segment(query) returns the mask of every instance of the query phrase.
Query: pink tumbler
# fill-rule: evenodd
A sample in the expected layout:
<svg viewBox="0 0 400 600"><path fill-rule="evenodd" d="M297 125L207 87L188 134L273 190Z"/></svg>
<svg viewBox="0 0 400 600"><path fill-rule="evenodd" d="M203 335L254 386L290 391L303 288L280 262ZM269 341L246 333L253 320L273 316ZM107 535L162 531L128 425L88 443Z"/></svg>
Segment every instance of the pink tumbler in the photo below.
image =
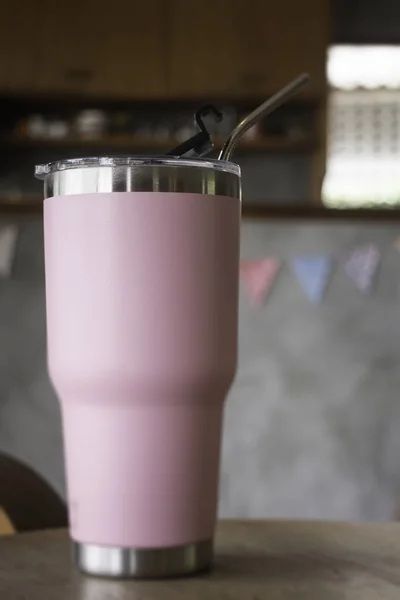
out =
<svg viewBox="0 0 400 600"><path fill-rule="evenodd" d="M61 404L65 446L70 529L77 565L88 574L116 577L158 577L186 574L207 568L211 563L217 508L221 429L224 401L235 374L237 355L238 269L241 184L239 166L218 160L130 157L70 159L36 167L36 175L45 181L44 217L48 352L49 373Z"/></svg>

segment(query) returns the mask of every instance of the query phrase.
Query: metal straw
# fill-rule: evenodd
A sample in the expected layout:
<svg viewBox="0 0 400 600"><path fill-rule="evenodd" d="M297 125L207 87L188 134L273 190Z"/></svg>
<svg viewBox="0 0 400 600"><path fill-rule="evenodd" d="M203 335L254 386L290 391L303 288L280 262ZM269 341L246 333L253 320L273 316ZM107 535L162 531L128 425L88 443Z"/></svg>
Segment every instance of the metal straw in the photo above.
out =
<svg viewBox="0 0 400 600"><path fill-rule="evenodd" d="M231 133L224 145L219 155L219 160L229 161L237 144L245 132L258 121L271 113L277 108L283 104L306 84L307 84L310 78L308 74L304 73L298 77L258 107L243 119Z"/></svg>

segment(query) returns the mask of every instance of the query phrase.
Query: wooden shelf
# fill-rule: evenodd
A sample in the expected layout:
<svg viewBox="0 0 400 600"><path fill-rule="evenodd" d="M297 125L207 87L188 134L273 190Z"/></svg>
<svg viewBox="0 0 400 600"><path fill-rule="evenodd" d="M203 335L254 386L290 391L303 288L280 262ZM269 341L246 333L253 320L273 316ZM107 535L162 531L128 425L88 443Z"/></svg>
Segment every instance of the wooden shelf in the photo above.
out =
<svg viewBox="0 0 400 600"><path fill-rule="evenodd" d="M254 205L244 202L242 209L242 216L244 220L291 221L349 221L386 222L400 222L400 208L389 208L333 209L313 206L309 203L298 205L275 204L267 205ZM43 210L43 199L41 195L32 194L24 196L18 199L0 195L0 215L18 216L41 215Z"/></svg>
<svg viewBox="0 0 400 600"><path fill-rule="evenodd" d="M180 143L175 139L160 139L149 137L122 134L89 139L78 136L71 136L61 139L40 138L36 139L16 136L4 136L0 138L1 145L6 146L33 148L58 148L62 149L71 148L107 148L128 149L132 151L139 150L167 151ZM251 140L244 140L237 146L237 151L268 152L274 151L281 152L313 151L316 147L316 139L309 137L296 140L272 136ZM224 140L218 139L214 141L216 150L222 148Z"/></svg>
<svg viewBox="0 0 400 600"><path fill-rule="evenodd" d="M244 203L242 207L242 218L252 220L271 220L312 221L352 221L385 222L398 222L400 219L400 207L386 208L360 208L338 209L324 207L321 203L319 206L313 205L305 200L304 203L295 205L275 204L258 204Z"/></svg>
<svg viewBox="0 0 400 600"><path fill-rule="evenodd" d="M31 195L26 195L19 198L9 197L4 195L0 195L0 214L3 215L17 216L32 215L41 215L43 208L43 197L35 194L29 194Z"/></svg>

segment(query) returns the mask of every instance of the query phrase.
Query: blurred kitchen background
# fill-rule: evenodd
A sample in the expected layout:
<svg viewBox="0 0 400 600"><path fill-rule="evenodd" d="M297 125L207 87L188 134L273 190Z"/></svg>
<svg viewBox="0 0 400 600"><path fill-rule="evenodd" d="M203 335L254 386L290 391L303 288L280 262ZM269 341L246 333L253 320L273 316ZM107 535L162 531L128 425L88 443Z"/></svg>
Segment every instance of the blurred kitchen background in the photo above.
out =
<svg viewBox="0 0 400 600"><path fill-rule="evenodd" d="M287 105L248 132L235 154L243 173L242 259L252 260L275 256L285 264L264 306L253 308L245 289L241 286L239 372L227 404L224 439L220 512L224 516L393 520L400 504L400 256L396 243L400 232L400 7L398 0L279 0L153 0L147 3L133 0L95 1L7 0L2 6L0 34L0 449L32 465L64 496L65 491L59 406L47 378L41 184L33 178L33 164L70 157L112 154L162 154L194 133L193 113L203 103L213 102L225 115L214 137L217 149L236 122L269 95L304 70L312 76L311 84ZM322 303L310 303L287 266L296 255L344 255L357 247L374 244L381 251L381 262L372 293L362 294L339 267L333 271Z"/></svg>

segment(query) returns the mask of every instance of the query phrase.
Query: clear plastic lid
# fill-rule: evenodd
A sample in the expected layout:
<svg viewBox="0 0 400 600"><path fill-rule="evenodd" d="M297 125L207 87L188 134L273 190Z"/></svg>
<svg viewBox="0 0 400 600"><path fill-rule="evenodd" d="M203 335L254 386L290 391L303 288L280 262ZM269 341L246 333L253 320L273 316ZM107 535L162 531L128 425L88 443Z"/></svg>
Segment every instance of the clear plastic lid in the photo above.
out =
<svg viewBox="0 0 400 600"><path fill-rule="evenodd" d="M173 167L209 169L217 171L230 173L240 177L240 168L237 164L225 161L204 159L198 158L193 159L187 158L161 157L135 156L107 156L103 157L95 157L77 158L51 162L46 164L40 164L35 167L35 176L40 179L44 179L47 175L51 173L73 169L104 167Z"/></svg>

